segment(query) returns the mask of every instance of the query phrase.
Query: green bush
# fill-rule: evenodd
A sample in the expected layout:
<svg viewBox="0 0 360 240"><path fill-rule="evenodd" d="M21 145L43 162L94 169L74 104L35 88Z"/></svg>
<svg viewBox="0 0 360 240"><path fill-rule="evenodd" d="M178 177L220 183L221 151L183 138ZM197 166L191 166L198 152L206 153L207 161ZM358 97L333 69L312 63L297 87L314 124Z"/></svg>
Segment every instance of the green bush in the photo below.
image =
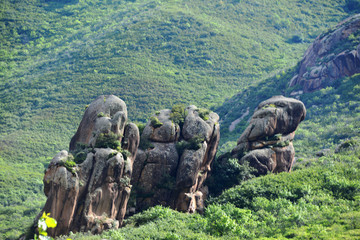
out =
<svg viewBox="0 0 360 240"><path fill-rule="evenodd" d="M207 179L207 184L209 187L210 194L213 196L217 196L223 191L241 183L242 182L255 177L254 174L257 170L249 166L249 162L245 162L242 164L240 164L238 159L232 158L225 158L220 159L216 159L213 164L212 169L211 176Z"/></svg>
<svg viewBox="0 0 360 240"><path fill-rule="evenodd" d="M206 121L209 119L209 115L211 111L207 109L201 108L196 110L201 118Z"/></svg>
<svg viewBox="0 0 360 240"><path fill-rule="evenodd" d="M186 117L187 115L187 111L185 110L185 106L182 104L177 104L172 107L170 115L170 121L171 119L174 124L177 124L182 128L183 125Z"/></svg>
<svg viewBox="0 0 360 240"><path fill-rule="evenodd" d="M65 159L64 159L61 161L59 163L60 166L64 166L67 170L74 174L76 173L75 166L76 168L76 162L75 164L73 155L69 154L69 156Z"/></svg>
<svg viewBox="0 0 360 240"><path fill-rule="evenodd" d="M74 158L74 161L76 164L80 164L84 162L87 156L88 152L85 151L81 151L77 153L76 154Z"/></svg>
<svg viewBox="0 0 360 240"><path fill-rule="evenodd" d="M204 143L204 138L203 138L199 136L195 136L188 141L183 140L176 143L176 148L179 155L180 157L184 151L185 150L195 150L195 151L201 148L203 141Z"/></svg>
<svg viewBox="0 0 360 240"><path fill-rule="evenodd" d="M154 148L154 146L150 140L144 137L141 137L140 140L139 146L138 148L143 150L152 149Z"/></svg>
<svg viewBox="0 0 360 240"><path fill-rule="evenodd" d="M136 122L137 128L138 126L140 137L143 131L146 126L146 123L137 123Z"/></svg>
<svg viewBox="0 0 360 240"><path fill-rule="evenodd" d="M95 146L95 148L106 148L117 149L121 149L121 143L119 140L121 136L112 132L108 132L110 133L101 133L97 136Z"/></svg>
<svg viewBox="0 0 360 240"><path fill-rule="evenodd" d="M163 124L157 117L153 116L150 118L151 126L153 126L155 128L161 127Z"/></svg>
<svg viewBox="0 0 360 240"><path fill-rule="evenodd" d="M131 156L131 154L128 150L124 149L121 149L120 152L123 156L124 160L128 160L126 159Z"/></svg>
<svg viewBox="0 0 360 240"><path fill-rule="evenodd" d="M154 207L144 211L141 213L133 216L126 220L125 224L131 224L137 226L159 219L167 218L168 217L172 216L174 211L169 208L165 208L160 206L156 206Z"/></svg>
<svg viewBox="0 0 360 240"><path fill-rule="evenodd" d="M232 204L225 204L221 205L217 204L213 204L208 206L207 206L204 217L207 220L206 231L215 236L222 236L226 235L235 236L241 239L246 238L250 238L254 237L253 228L256 227L256 223L253 218L254 218L250 210L241 209L237 208Z"/></svg>

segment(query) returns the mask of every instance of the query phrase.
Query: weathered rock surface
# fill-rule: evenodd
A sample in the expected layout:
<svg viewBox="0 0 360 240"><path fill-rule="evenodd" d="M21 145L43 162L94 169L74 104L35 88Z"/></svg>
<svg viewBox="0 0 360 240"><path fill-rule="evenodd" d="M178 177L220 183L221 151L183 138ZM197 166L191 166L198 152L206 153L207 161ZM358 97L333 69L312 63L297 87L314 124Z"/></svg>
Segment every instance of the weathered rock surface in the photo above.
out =
<svg viewBox="0 0 360 240"><path fill-rule="evenodd" d="M249 125L245 130L238 140L237 145L231 152L231 157L240 159L240 163L247 161L251 167L257 169L256 175L262 175L271 172L276 172L291 171L291 169L295 154L294 148L292 142L294 138L296 129L300 122L305 119L306 111L304 104L298 100L281 96L275 96L265 101L261 102L255 111Z"/></svg>
<svg viewBox="0 0 360 240"><path fill-rule="evenodd" d="M305 53L303 59L301 60L298 74L292 78L289 84L290 86L301 85L305 92L310 92L332 84L336 79L347 76L351 76L357 73L360 73L360 45L358 41L360 37L359 33L360 27L360 14L351 17L338 24L335 28L326 33L319 36L315 40Z"/></svg>
<svg viewBox="0 0 360 240"><path fill-rule="evenodd" d="M116 96L101 96L91 103L85 112L79 127L70 144L70 152L63 150L54 157L45 173L44 180L44 192L48 198L42 211L44 211L57 220L58 224L56 228L47 230L51 236L57 236L71 232L88 231L98 233L105 229L116 228L122 224L131 190L130 183L134 159L135 159L139 142L139 131L135 124L127 123L127 112L125 103Z"/></svg>
<svg viewBox="0 0 360 240"><path fill-rule="evenodd" d="M220 130L218 122L219 118L217 114L212 112L206 112L193 106L188 106L182 113L183 121L177 121L172 117L173 111L168 109L162 110L154 116L163 124L154 127L151 121L148 122L141 136L141 142L134 165L134 172L132 176L132 183L136 190L136 210L139 211L155 205L159 205L167 206L180 211L188 212L203 211L203 201L206 197L207 193L207 188L203 186L216 152L220 135Z"/></svg>

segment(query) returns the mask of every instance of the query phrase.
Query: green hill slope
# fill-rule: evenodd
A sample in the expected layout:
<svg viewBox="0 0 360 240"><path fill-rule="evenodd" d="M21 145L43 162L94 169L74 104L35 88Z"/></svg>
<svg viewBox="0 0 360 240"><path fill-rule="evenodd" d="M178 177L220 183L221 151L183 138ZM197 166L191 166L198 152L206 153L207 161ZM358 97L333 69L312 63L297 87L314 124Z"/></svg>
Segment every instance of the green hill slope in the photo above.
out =
<svg viewBox="0 0 360 240"><path fill-rule="evenodd" d="M108 0L104 1L86 0L73 1L15 0L5 0L0 3L0 194L0 232L9 238L14 238L20 234L38 211L44 199L41 189L41 178L44 168L56 151L65 149L79 122L85 106L101 94L114 94L126 100L131 120L143 121L156 110L180 103L216 108L227 98L251 85L255 85L279 70L295 64L309 44L318 34L348 16L348 1L269 1L204 1L200 0L184 1L177 0L161 1L142 0L132 1Z"/></svg>
<svg viewBox="0 0 360 240"><path fill-rule="evenodd" d="M125 227L118 230L111 230L97 236L82 233L69 235L74 240L129 239L246 239L360 239L360 207L359 203L360 191L359 177L360 163L360 144L359 139L353 139L351 147L343 148L341 152L305 162L296 164L294 172L290 173L271 174L246 181L235 187L224 191L222 195L210 201L203 215L181 213L158 206L136 215L126 220ZM59 239L67 239L63 237Z"/></svg>

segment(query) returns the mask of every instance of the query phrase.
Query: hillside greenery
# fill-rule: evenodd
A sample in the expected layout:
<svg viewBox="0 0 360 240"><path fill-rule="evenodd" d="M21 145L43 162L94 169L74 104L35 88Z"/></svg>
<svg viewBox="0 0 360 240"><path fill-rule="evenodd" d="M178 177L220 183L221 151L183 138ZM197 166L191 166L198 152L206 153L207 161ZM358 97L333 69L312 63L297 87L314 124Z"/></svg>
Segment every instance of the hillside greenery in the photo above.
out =
<svg viewBox="0 0 360 240"><path fill-rule="evenodd" d="M159 206L154 207L131 217L125 221L125 227L118 230L110 230L99 236L84 233L78 234L72 234L68 237L74 240L128 239L245 239L360 239L360 143L359 138L353 138L352 145L344 148L338 153L333 153L320 158L310 158L306 161L298 162L292 173L271 174L246 181L235 187L225 191L218 197L210 200L203 215L182 213ZM58 239L66 239L65 236Z"/></svg>
<svg viewBox="0 0 360 240"><path fill-rule="evenodd" d="M42 179L44 170L56 152L67 148L71 137L75 132L87 104L102 94L115 94L127 103L130 119L142 122L157 110L179 104L194 104L201 107L215 109L224 120L222 125L223 137L221 151L229 149L246 125L246 121L238 124L233 132L226 131L227 124L232 122L247 104L253 109L260 101L277 92L283 92L280 87L285 86L292 70L282 70L294 65L314 38L341 20L358 11L355 0L310 1L232 0L169 0L165 1L153 0L5 0L0 2L0 211L0 239L16 239L32 222L44 203L45 197L42 192ZM358 126L358 91L334 86L324 90L323 97L316 100L316 95L309 95L308 101L318 108L308 108L309 121L304 123L298 131L297 154L305 159L319 148L330 147L348 136L359 135ZM327 94L340 95L340 104L334 104L330 95L323 106L321 100L327 98ZM352 91L355 98L347 101L341 94ZM255 99L245 98L239 102L235 97L245 93ZM357 77L346 80L353 87L358 86ZM220 108L221 103L227 98L231 98ZM323 125L323 119L331 125ZM342 136L342 129L348 129ZM230 96L240 91L234 98Z"/></svg>
<svg viewBox="0 0 360 240"><path fill-rule="evenodd" d="M339 79L330 86L315 92L302 94L298 97L306 105L307 111L305 120L301 123L296 131L294 145L296 152L296 156L300 158L312 156L317 152L321 150L326 149L338 144L343 140L356 136L360 136L360 73L349 77ZM278 74L271 78L255 86L251 87L235 96L219 108L217 112L223 116L222 128L221 145L218 154L226 153L234 147L237 139L247 126L249 120L258 104L262 101L267 99L275 95L282 95L289 96L291 92L297 91L299 87L287 88L288 81L297 69L297 66L293 68ZM229 127L233 121L241 117L248 108L250 113L240 121L236 126L233 131L229 131Z"/></svg>

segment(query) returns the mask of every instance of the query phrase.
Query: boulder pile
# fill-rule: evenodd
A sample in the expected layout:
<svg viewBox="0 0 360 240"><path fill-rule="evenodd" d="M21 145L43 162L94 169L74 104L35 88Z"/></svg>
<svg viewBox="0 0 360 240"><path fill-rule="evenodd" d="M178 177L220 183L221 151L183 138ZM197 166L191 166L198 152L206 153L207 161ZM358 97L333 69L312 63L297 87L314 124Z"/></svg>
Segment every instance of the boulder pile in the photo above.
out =
<svg viewBox="0 0 360 240"><path fill-rule="evenodd" d="M292 142L294 138L296 129L300 122L303 121L306 115L306 110L304 104L298 100L281 96L276 96L260 103L253 115L248 126L237 141L237 146L231 151L231 157L239 159L240 163L249 162L249 165L257 170L256 175L263 175L272 172L276 173L285 171L290 173L294 158L295 152Z"/></svg>
<svg viewBox="0 0 360 240"><path fill-rule="evenodd" d="M207 194L207 191L203 184L210 170L210 166L215 156L220 136L220 127L218 123L219 117L216 113L203 109L199 109L193 105L185 108L180 106L173 107L172 110L168 109L161 110L150 119L146 125L141 135L141 143L134 164L134 172L132 176L132 183L134 186L136 194L136 212L152 206L159 205L168 206L179 211L188 212L202 211L203 207L203 201Z"/></svg>
<svg viewBox="0 0 360 240"><path fill-rule="evenodd" d="M137 126L132 123L127 123L127 111L125 103L116 96L101 96L91 103L85 112L79 127L76 133L71 140L69 152L64 150L59 153L54 157L46 170L44 178L44 192L48 198L42 212L50 213L50 216L56 219L58 223L57 228L47 230L51 236L59 236L70 232L87 231L94 233L99 233L106 229L119 227L122 223L126 210L127 202L129 198L131 189L130 182L139 141L139 132Z"/></svg>

